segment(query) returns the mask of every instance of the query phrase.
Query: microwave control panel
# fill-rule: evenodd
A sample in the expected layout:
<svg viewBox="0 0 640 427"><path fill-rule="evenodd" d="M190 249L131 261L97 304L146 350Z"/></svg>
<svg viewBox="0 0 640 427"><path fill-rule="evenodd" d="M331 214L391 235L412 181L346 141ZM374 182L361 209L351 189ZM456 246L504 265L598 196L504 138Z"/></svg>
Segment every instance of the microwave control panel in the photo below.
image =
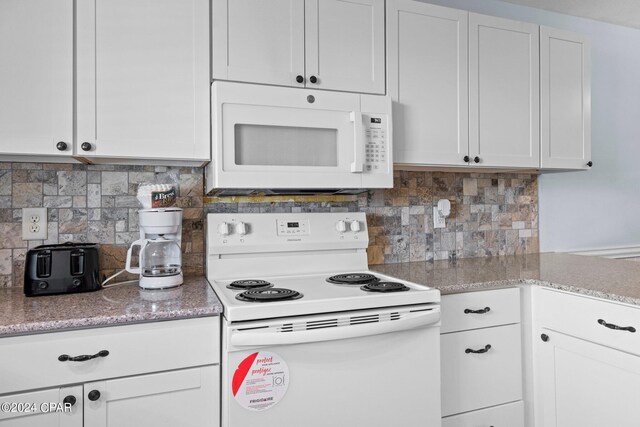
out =
<svg viewBox="0 0 640 427"><path fill-rule="evenodd" d="M388 146L387 141L387 119L386 115L363 115L365 134L365 171L370 172L387 172L388 153L387 150Z"/></svg>

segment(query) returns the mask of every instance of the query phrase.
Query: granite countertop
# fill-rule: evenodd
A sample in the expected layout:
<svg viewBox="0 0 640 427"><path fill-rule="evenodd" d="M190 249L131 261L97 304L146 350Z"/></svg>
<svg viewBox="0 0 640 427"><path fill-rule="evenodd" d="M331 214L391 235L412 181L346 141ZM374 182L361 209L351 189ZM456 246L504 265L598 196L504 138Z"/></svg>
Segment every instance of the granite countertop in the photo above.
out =
<svg viewBox="0 0 640 427"><path fill-rule="evenodd" d="M140 289L136 283L111 287L94 292L51 296L25 297L22 287L0 289L0 337L94 327L111 326L133 323L179 319L219 315L223 310L222 305L204 277L185 278L184 285L174 289L153 291Z"/></svg>
<svg viewBox="0 0 640 427"><path fill-rule="evenodd" d="M640 306L640 263L622 260L557 253L538 254L462 259L455 261L414 262L398 264L372 265L370 269L387 275L437 288L443 295L463 292L510 287L519 284L539 285L589 296Z"/></svg>

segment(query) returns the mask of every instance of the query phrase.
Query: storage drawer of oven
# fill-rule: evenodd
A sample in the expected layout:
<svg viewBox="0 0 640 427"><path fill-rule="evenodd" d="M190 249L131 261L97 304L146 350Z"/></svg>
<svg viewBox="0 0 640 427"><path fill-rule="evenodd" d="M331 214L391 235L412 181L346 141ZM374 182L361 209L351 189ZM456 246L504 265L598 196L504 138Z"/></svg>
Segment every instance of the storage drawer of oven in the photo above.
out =
<svg viewBox="0 0 640 427"><path fill-rule="evenodd" d="M524 405L522 401L512 403L475 411L463 414L447 417L442 420L442 427L476 427L481 426L504 427L524 427Z"/></svg>
<svg viewBox="0 0 640 427"><path fill-rule="evenodd" d="M640 312L638 308L598 299L537 287L534 291L534 303L538 319L538 324L543 327L624 351L635 354L640 356ZM539 331L535 339L540 339Z"/></svg>
<svg viewBox="0 0 640 427"><path fill-rule="evenodd" d="M441 333L445 333L482 328L516 323L520 323L520 309L519 288L509 288L494 290L462 293L458 294L443 295L441 304L442 314Z"/></svg>
<svg viewBox="0 0 640 427"><path fill-rule="evenodd" d="M200 318L150 323L12 337L0 338L0 358L3 362L0 368L0 394L67 384L81 383L89 381L177 369L219 363L220 334L219 327L219 317ZM64 360L63 354L70 358L85 355L96 357L83 361Z"/></svg>
<svg viewBox="0 0 640 427"><path fill-rule="evenodd" d="M442 412L443 417L515 401L522 399L521 338L520 324L510 325L441 335Z"/></svg>

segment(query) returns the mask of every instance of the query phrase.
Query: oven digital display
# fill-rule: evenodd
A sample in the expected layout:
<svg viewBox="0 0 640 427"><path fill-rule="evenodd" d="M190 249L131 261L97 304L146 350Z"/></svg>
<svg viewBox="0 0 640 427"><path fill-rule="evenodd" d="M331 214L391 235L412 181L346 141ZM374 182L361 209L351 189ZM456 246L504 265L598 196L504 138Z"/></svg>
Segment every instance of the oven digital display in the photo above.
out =
<svg viewBox="0 0 640 427"><path fill-rule="evenodd" d="M298 228L299 226L299 222L287 222L287 227L290 228Z"/></svg>
<svg viewBox="0 0 640 427"><path fill-rule="evenodd" d="M381 122L381 118L373 118L372 116L371 121L371 123L375 123L380 124Z"/></svg>

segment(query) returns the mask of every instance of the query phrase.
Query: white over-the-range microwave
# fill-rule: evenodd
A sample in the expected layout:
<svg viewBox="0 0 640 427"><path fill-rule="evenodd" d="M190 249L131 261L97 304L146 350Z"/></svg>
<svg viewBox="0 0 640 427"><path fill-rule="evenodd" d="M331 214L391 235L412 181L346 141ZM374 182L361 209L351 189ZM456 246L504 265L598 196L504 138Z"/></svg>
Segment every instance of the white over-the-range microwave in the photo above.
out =
<svg viewBox="0 0 640 427"><path fill-rule="evenodd" d="M369 188L391 188L393 184L391 101L388 96L323 91L215 81L212 86L212 160L206 169L206 191L211 194L236 195L259 193L307 194L312 193L357 193Z"/></svg>

